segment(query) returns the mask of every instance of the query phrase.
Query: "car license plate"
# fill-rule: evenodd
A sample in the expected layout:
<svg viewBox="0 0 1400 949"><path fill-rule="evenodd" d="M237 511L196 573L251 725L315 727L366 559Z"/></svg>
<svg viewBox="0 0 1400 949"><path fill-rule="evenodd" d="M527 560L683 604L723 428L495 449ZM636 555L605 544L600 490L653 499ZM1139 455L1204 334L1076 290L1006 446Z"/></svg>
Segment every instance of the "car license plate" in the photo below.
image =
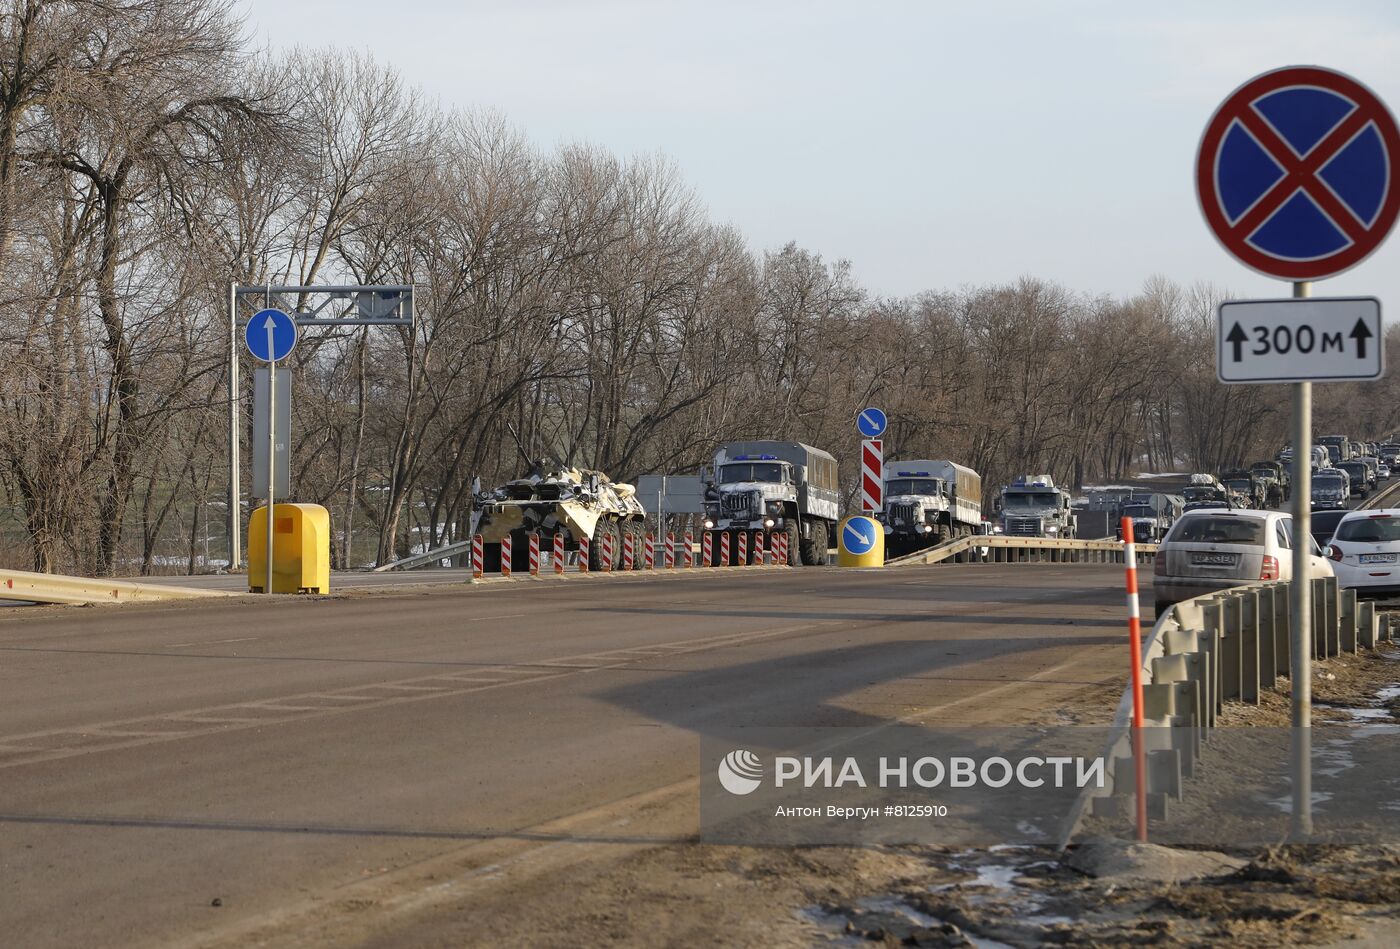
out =
<svg viewBox="0 0 1400 949"><path fill-rule="evenodd" d="M1361 554L1359 560L1361 564L1392 564L1396 563L1397 555L1393 553L1385 554Z"/></svg>
<svg viewBox="0 0 1400 949"><path fill-rule="evenodd" d="M1237 558L1235 554L1213 553L1192 553L1191 558L1191 564L1198 566L1234 566Z"/></svg>

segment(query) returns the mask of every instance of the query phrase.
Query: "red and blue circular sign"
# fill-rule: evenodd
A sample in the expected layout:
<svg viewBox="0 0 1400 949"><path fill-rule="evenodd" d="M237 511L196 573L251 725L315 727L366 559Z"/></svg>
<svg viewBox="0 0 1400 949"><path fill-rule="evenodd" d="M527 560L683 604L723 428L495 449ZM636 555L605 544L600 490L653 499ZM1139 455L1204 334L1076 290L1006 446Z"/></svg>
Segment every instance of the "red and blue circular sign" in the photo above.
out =
<svg viewBox="0 0 1400 949"><path fill-rule="evenodd" d="M1355 79L1321 67L1289 67L1258 75L1227 97L1208 122L1199 147L1196 164L1197 195L1205 220L1223 247L1245 265L1268 276L1299 282L1327 278L1355 266L1380 246L1400 213L1400 186L1392 169L1400 154L1400 131L1381 99Z"/></svg>

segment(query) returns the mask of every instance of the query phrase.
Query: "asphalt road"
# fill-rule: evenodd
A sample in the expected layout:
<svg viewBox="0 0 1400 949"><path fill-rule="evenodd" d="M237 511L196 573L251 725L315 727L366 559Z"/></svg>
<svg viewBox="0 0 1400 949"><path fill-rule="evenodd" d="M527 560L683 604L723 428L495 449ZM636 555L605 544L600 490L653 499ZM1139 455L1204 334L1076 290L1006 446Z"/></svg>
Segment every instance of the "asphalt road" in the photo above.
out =
<svg viewBox="0 0 1400 949"><path fill-rule="evenodd" d="M452 897L442 861L489 869L531 857L563 862L588 842L674 840L693 833L699 736L737 726L887 722L1012 723L1126 673L1120 567L1037 565L906 567L874 572L805 569L655 578L589 578L414 589L329 599L277 598L102 608L36 608L0 613L0 937L13 946L110 946L346 942L345 919L359 911L386 944L413 944L412 919L389 911Z"/></svg>

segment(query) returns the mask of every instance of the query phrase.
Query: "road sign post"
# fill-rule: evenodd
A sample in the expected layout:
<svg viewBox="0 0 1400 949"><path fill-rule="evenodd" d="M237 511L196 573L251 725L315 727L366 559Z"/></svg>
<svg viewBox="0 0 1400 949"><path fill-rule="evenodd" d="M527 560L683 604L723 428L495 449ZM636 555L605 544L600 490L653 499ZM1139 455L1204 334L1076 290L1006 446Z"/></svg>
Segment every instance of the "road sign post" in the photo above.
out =
<svg viewBox="0 0 1400 949"><path fill-rule="evenodd" d="M266 540L264 594L271 595L273 591L274 557L274 541L276 532L275 499L277 492L277 453L276 449L277 419L277 392L278 362L290 355L297 341L296 325L287 313L275 309L263 309L253 316L245 328L245 340L250 353L256 358L268 363L267 436L267 475L265 528Z"/></svg>
<svg viewBox="0 0 1400 949"><path fill-rule="evenodd" d="M1254 77L1228 96L1208 121L1198 148L1195 171L1197 199L1206 223L1223 248L1248 268L1293 283L1293 300L1232 304L1254 308L1254 323L1228 321L1222 305L1218 341L1218 376L1223 383L1293 382L1292 582L1290 588L1292 647L1292 837L1302 840L1312 834L1310 746L1312 630L1309 574L1311 405L1313 380L1377 378L1383 370L1379 306L1356 308L1357 301L1311 301L1311 281L1333 276L1361 262L1382 244L1400 213L1400 190L1389 171L1400 158L1400 130L1382 101L1363 84L1337 71L1316 67L1286 67ZM1349 306L1347 316L1335 323L1337 305Z"/></svg>

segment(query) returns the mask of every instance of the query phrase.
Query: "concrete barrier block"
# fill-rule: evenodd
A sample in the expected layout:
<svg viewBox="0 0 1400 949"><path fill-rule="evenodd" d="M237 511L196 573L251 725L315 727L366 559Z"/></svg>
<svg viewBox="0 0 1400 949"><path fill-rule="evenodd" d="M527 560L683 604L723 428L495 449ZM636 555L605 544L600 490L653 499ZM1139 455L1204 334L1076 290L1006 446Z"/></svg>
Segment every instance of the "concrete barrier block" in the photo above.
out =
<svg viewBox="0 0 1400 949"><path fill-rule="evenodd" d="M1339 601L1339 650L1353 653L1357 651L1357 636L1359 624L1357 595L1355 590L1341 590Z"/></svg>
<svg viewBox="0 0 1400 949"><path fill-rule="evenodd" d="M1255 601L1258 630L1258 679L1261 690L1271 688L1275 682L1277 666L1277 659L1275 652L1277 644L1276 629L1275 595L1272 588L1264 588L1256 594Z"/></svg>
<svg viewBox="0 0 1400 949"><path fill-rule="evenodd" d="M1241 613L1241 602L1237 595L1230 594L1218 597L1219 620L1218 679L1220 700L1227 700L1242 697L1243 642L1240 619Z"/></svg>
<svg viewBox="0 0 1400 949"><path fill-rule="evenodd" d="M1292 650L1291 641L1291 613L1289 601L1289 584L1278 584L1273 587L1275 616L1274 639L1275 671L1276 675L1290 675Z"/></svg>
<svg viewBox="0 0 1400 949"><path fill-rule="evenodd" d="M1259 701L1261 657L1259 621L1259 594L1254 591L1244 591L1236 595L1239 602L1239 622L1241 657L1240 675L1241 687L1240 694L1242 701L1257 705Z"/></svg>
<svg viewBox="0 0 1400 949"><path fill-rule="evenodd" d="M1379 634L1379 624L1374 602L1358 603L1357 614L1358 640L1360 645L1374 650Z"/></svg>
<svg viewBox="0 0 1400 949"><path fill-rule="evenodd" d="M1164 682L1159 684L1144 684L1143 689L1144 718L1154 720L1168 718L1177 714L1175 702L1177 694L1176 683L1172 682Z"/></svg>

